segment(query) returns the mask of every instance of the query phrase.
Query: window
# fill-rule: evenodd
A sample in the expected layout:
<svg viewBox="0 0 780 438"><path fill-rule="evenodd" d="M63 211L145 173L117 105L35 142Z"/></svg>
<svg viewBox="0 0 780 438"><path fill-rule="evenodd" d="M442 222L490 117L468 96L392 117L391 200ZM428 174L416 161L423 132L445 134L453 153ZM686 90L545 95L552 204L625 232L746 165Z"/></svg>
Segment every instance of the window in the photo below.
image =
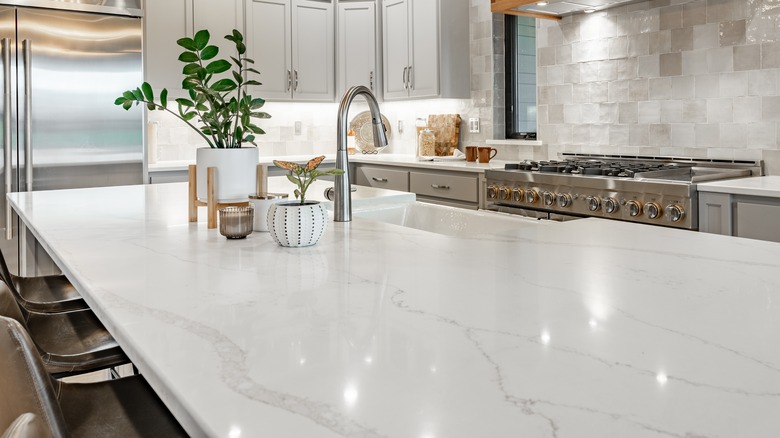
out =
<svg viewBox="0 0 780 438"><path fill-rule="evenodd" d="M523 17L507 15L505 23L506 59L506 138L531 138L535 139L537 127L536 96L536 58L535 19L530 17Z"/></svg>

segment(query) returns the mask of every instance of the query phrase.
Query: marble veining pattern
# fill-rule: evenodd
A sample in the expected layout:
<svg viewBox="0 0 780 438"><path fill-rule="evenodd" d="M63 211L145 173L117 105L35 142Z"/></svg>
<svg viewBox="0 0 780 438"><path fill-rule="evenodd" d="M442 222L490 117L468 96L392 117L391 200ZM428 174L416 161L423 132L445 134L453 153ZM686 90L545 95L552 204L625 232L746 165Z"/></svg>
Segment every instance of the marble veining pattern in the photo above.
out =
<svg viewBox="0 0 780 438"><path fill-rule="evenodd" d="M244 241L228 241L202 224L187 224L185 184L158 185L11 194L14 206L166 402L192 434L209 436L532 437L772 437L780 435L780 327L780 244L595 219L540 226L526 225L493 239L460 239L357 218L350 225L329 223L325 236L314 248L280 249L266 234L254 233Z"/></svg>

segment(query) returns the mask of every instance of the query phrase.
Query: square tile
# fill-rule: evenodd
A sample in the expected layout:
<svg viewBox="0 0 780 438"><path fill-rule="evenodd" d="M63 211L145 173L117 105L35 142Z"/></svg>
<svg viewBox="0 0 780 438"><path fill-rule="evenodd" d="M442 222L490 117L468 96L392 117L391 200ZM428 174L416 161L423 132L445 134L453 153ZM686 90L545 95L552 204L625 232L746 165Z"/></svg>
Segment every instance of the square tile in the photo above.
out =
<svg viewBox="0 0 780 438"><path fill-rule="evenodd" d="M705 123L707 120L707 109L706 100L702 99L698 99L696 100L684 100L682 107L682 117L679 121L690 123Z"/></svg>
<svg viewBox="0 0 780 438"><path fill-rule="evenodd" d="M673 29L682 27L682 6L676 5L677 6L662 7L659 12L660 14L659 29L662 30Z"/></svg>
<svg viewBox="0 0 780 438"><path fill-rule="evenodd" d="M748 88L748 76L747 72L737 72L733 73L727 73L721 74L720 81L720 97L734 97L747 96Z"/></svg>
<svg viewBox="0 0 780 438"><path fill-rule="evenodd" d="M619 104L615 103L600 103L599 106L599 116L598 123L609 124L613 124L618 123L619 111L618 112Z"/></svg>
<svg viewBox="0 0 780 438"><path fill-rule="evenodd" d="M700 50L696 51L687 51L682 53L682 75L697 75L709 73L707 61L707 54L706 50Z"/></svg>
<svg viewBox="0 0 780 438"><path fill-rule="evenodd" d="M694 27L683 27L685 28L671 29L671 46L670 48L672 52L676 52L687 51L693 50L693 34Z"/></svg>
<svg viewBox="0 0 780 438"><path fill-rule="evenodd" d="M614 81L609 83L609 102L627 102L629 99L629 81Z"/></svg>
<svg viewBox="0 0 780 438"><path fill-rule="evenodd" d="M629 125L629 145L634 146L645 146L650 144L649 129L648 125L633 124L635 125Z"/></svg>
<svg viewBox="0 0 780 438"><path fill-rule="evenodd" d="M716 48L707 50L707 58L708 68L710 73L727 72L733 71L733 50L730 46L725 48Z"/></svg>
<svg viewBox="0 0 780 438"><path fill-rule="evenodd" d="M651 78L660 76L660 66L659 55L650 55L646 56L640 56L638 59L638 64L637 73L638 77Z"/></svg>
<svg viewBox="0 0 780 438"><path fill-rule="evenodd" d="M733 67L735 72L736 71L757 70L761 68L761 46L757 43L752 45L738 46L733 47Z"/></svg>
<svg viewBox="0 0 780 438"><path fill-rule="evenodd" d="M660 123L661 119L661 106L660 101L639 101L638 104L638 123L647 124L655 124Z"/></svg>
<svg viewBox="0 0 780 438"><path fill-rule="evenodd" d="M708 75L699 75L695 76L695 89L696 87L695 97L700 98L715 98L720 97L720 75L716 74L710 74Z"/></svg>
<svg viewBox="0 0 780 438"><path fill-rule="evenodd" d="M618 118L618 122L622 124L633 124L637 123L638 117L637 102L626 102L624 103L620 103L618 108L619 114Z"/></svg>
<svg viewBox="0 0 780 438"><path fill-rule="evenodd" d="M689 27L706 23L707 17L706 0L697 0L682 5L682 27Z"/></svg>
<svg viewBox="0 0 780 438"><path fill-rule="evenodd" d="M648 99L648 79L636 79L629 82L629 101L644 101Z"/></svg>
<svg viewBox="0 0 780 438"><path fill-rule="evenodd" d="M695 143L697 147L702 147L706 148L713 147L718 147L720 144L720 139L719 124L695 124Z"/></svg>
<svg viewBox="0 0 780 438"><path fill-rule="evenodd" d="M733 121L739 123L746 123L758 121L762 119L762 98L757 96L752 97L741 97L733 99Z"/></svg>
<svg viewBox="0 0 780 438"><path fill-rule="evenodd" d="M780 96L763 96L762 99L762 120L766 122L780 122Z"/></svg>
<svg viewBox="0 0 780 438"><path fill-rule="evenodd" d="M649 99L656 100L663 100L672 98L672 82L671 78L652 78L648 80L649 95Z"/></svg>
<svg viewBox="0 0 780 438"><path fill-rule="evenodd" d="M671 95L678 99L686 99L695 97L695 76L681 76L677 77L672 77L672 93Z"/></svg>
<svg viewBox="0 0 780 438"><path fill-rule="evenodd" d="M740 45L745 44L746 40L746 22L744 19L733 21L723 22L719 23L719 43L721 47Z"/></svg>
<svg viewBox="0 0 780 438"><path fill-rule="evenodd" d="M747 124L723 123L718 124L720 132L720 144L725 147L736 148L744 148L747 143Z"/></svg>
<svg viewBox="0 0 780 438"><path fill-rule="evenodd" d="M682 73L682 53L669 53L667 54L661 54L659 58L659 64L660 76L680 76Z"/></svg>
<svg viewBox="0 0 780 438"><path fill-rule="evenodd" d="M769 96L777 94L777 83L778 81L777 70L773 69L768 69L766 70L756 70L748 72L748 95L755 96Z"/></svg>
<svg viewBox="0 0 780 438"><path fill-rule="evenodd" d="M719 47L719 27L718 23L709 23L709 24L693 26L693 49L695 50Z"/></svg>
<svg viewBox="0 0 780 438"><path fill-rule="evenodd" d="M671 125L671 145L678 147L691 147L695 145L695 125L691 123L675 123Z"/></svg>
<svg viewBox="0 0 780 438"><path fill-rule="evenodd" d="M662 123L678 123L682 121L683 111L683 101L677 100L666 100L660 102L661 106L661 115L660 113Z"/></svg>
<svg viewBox="0 0 780 438"><path fill-rule="evenodd" d="M667 146L671 145L671 124L651 124L648 129L649 133L649 144L653 146Z"/></svg>
<svg viewBox="0 0 780 438"><path fill-rule="evenodd" d="M761 68L765 69L770 68L780 68L780 43L774 42L776 43L767 43L761 44Z"/></svg>
<svg viewBox="0 0 780 438"><path fill-rule="evenodd" d="M707 99L707 123L727 123L733 121L733 99Z"/></svg>

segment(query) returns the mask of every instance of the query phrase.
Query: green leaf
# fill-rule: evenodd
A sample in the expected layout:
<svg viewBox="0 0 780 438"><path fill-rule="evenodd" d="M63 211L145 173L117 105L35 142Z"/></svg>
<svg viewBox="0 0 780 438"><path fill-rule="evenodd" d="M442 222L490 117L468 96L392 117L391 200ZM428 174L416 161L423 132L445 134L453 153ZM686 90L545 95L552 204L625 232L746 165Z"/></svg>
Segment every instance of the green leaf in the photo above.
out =
<svg viewBox="0 0 780 438"><path fill-rule="evenodd" d="M198 82L197 79L194 79L190 77L183 79L182 86L182 88L188 90L193 90L198 86Z"/></svg>
<svg viewBox="0 0 780 438"><path fill-rule="evenodd" d="M294 193L296 198L296 199L301 198L302 194L302 193L299 189L295 189Z"/></svg>
<svg viewBox="0 0 780 438"><path fill-rule="evenodd" d="M178 104L185 107L192 107L196 105L190 100L182 98L178 98L176 99L175 99Z"/></svg>
<svg viewBox="0 0 780 438"><path fill-rule="evenodd" d="M143 93L146 98L147 101L152 101L154 100L154 96L153 91L151 86L148 82L144 82L141 87Z"/></svg>
<svg viewBox="0 0 780 438"><path fill-rule="evenodd" d="M129 100L135 100L135 97L133 93L129 90L123 93L123 97L124 97Z"/></svg>
<svg viewBox="0 0 780 438"><path fill-rule="evenodd" d="M132 93L135 98L135 100L139 101L143 101L144 99L144 97L142 92L139 87L138 89L132 90Z"/></svg>
<svg viewBox="0 0 780 438"><path fill-rule="evenodd" d="M231 55L231 60L240 68L242 68L242 64L240 60L232 56Z"/></svg>
<svg viewBox="0 0 780 438"><path fill-rule="evenodd" d="M208 64L205 69L209 73L214 74L218 74L227 71L231 68L231 64L225 60L217 60Z"/></svg>
<svg viewBox="0 0 780 438"><path fill-rule="evenodd" d="M184 120L188 121L194 118L198 114L194 111L186 113L183 115Z"/></svg>
<svg viewBox="0 0 780 438"><path fill-rule="evenodd" d="M256 118L267 119L271 118L271 115L267 113L263 112L253 112L249 114L251 115L249 116Z"/></svg>
<svg viewBox="0 0 780 438"><path fill-rule="evenodd" d="M129 110L132 106L133 105L133 101L129 100L125 102L122 105L125 110Z"/></svg>
<svg viewBox="0 0 780 438"><path fill-rule="evenodd" d="M163 88L160 94L160 103L162 107L167 108L167 96L168 92L166 88Z"/></svg>
<svg viewBox="0 0 780 438"><path fill-rule="evenodd" d="M290 173L286 175L288 180L292 182L294 184L299 186L301 183L300 179Z"/></svg>
<svg viewBox="0 0 780 438"><path fill-rule="evenodd" d="M220 92L228 92L233 90L237 88L237 84L231 79L223 79L214 83L211 88L215 91Z"/></svg>
<svg viewBox="0 0 780 438"><path fill-rule="evenodd" d="M256 125L251 124L247 126L251 132L255 133L253 134L258 134L260 135L265 134L265 131Z"/></svg>
<svg viewBox="0 0 780 438"><path fill-rule="evenodd" d="M176 44L186 49L191 51L195 51L196 49L196 45L193 39L191 38L186 37L178 40L177 40Z"/></svg>
<svg viewBox="0 0 780 438"><path fill-rule="evenodd" d="M203 68L197 63L191 63L186 65L182 68L182 73L186 75L190 75L194 74L199 70Z"/></svg>
<svg viewBox="0 0 780 438"><path fill-rule="evenodd" d="M250 107L253 110L258 109L263 107L265 103L265 100L261 98L256 98L251 100Z"/></svg>
<svg viewBox="0 0 780 438"><path fill-rule="evenodd" d="M255 80L250 80L246 81L244 85L250 86L249 85L257 86L262 85L261 83Z"/></svg>
<svg viewBox="0 0 780 438"><path fill-rule="evenodd" d="M179 61L184 62L190 63L199 61L199 57L195 53L191 52L183 52L179 55L178 59Z"/></svg>
<svg viewBox="0 0 780 438"><path fill-rule="evenodd" d="M232 34L233 39L236 41L243 41L244 38L240 31L236 30L238 29L233 29Z"/></svg>
<svg viewBox="0 0 780 438"><path fill-rule="evenodd" d="M199 103L195 106L198 111L205 112L209 110L210 109L206 106L200 103Z"/></svg>
<svg viewBox="0 0 780 438"><path fill-rule="evenodd" d="M217 55L219 51L218 47L211 45L202 50L200 56L202 60L209 60L213 58Z"/></svg>
<svg viewBox="0 0 780 438"><path fill-rule="evenodd" d="M154 111L156 108L156 107L153 103L149 103L148 102L147 107L150 111Z"/></svg>
<svg viewBox="0 0 780 438"><path fill-rule="evenodd" d="M237 43L236 44L236 48L239 54L239 55L243 55L246 51L246 46L243 42L239 42Z"/></svg>
<svg viewBox="0 0 780 438"><path fill-rule="evenodd" d="M208 44L210 37L210 33L206 30L199 30L194 36L194 43L196 47L196 50L203 50Z"/></svg>
<svg viewBox="0 0 780 438"><path fill-rule="evenodd" d="M116 105L122 105L129 100L125 97L123 96L117 98L114 103Z"/></svg>
<svg viewBox="0 0 780 438"><path fill-rule="evenodd" d="M234 71L232 73L234 78L239 86L243 83L244 79L238 72Z"/></svg>
<svg viewBox="0 0 780 438"><path fill-rule="evenodd" d="M205 96L199 95L193 90L195 89L191 89L187 91L190 97L193 101L201 101L201 98L204 102L205 100Z"/></svg>
<svg viewBox="0 0 780 438"><path fill-rule="evenodd" d="M244 139L246 141L254 144L254 141L256 137L254 135L248 134L250 135L246 135Z"/></svg>
<svg viewBox="0 0 780 438"><path fill-rule="evenodd" d="M248 72L254 73L259 75L260 73L259 71L253 68L246 68L245 70Z"/></svg>

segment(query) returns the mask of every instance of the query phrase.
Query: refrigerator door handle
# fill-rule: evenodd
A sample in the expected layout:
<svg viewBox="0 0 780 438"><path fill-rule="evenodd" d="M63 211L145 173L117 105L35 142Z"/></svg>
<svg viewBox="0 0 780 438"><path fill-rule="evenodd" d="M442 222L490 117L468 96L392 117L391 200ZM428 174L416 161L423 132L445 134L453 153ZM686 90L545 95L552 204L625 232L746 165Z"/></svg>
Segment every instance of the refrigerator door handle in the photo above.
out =
<svg viewBox="0 0 780 438"><path fill-rule="evenodd" d="M32 41L26 38L23 42L24 74L25 81L24 92L24 115L25 119L24 124L25 174L26 187L26 191L31 192L33 189L33 173L32 150L32 86L31 82L32 78Z"/></svg>
<svg viewBox="0 0 780 438"><path fill-rule="evenodd" d="M11 192L12 188L12 171L11 118L11 73L10 38L3 38L1 44L3 63L3 84L4 88L3 101L4 105L3 130L3 151L5 171L5 187L4 196ZM10 204L6 198L5 203L5 219L6 228L5 237L7 241L13 239L12 226L12 217Z"/></svg>

